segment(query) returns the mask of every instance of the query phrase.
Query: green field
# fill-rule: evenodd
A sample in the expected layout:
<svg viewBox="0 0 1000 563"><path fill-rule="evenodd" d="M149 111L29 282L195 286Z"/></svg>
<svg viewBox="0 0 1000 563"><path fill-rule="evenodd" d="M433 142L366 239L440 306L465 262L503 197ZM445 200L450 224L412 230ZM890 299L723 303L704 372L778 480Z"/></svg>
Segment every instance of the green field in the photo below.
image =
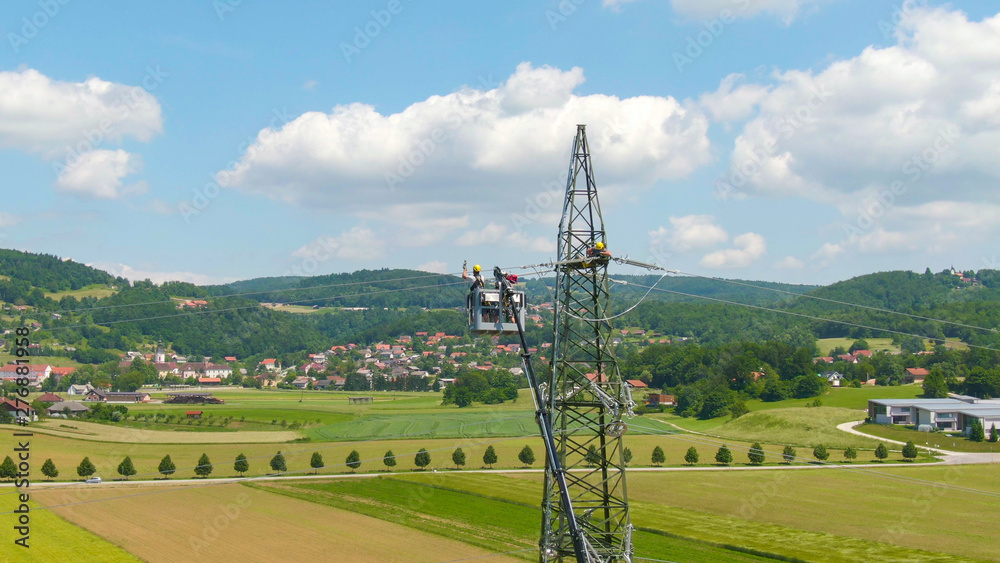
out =
<svg viewBox="0 0 1000 563"><path fill-rule="evenodd" d="M25 549L14 544L14 540L20 537L13 529L13 517L9 514L1 517L4 521L4 525L0 527L0 541L4 547L0 552L0 561L7 561L48 563L55 561L81 561L136 562L141 561L126 551L90 532L74 525L47 510L38 510L39 504L31 501L29 547ZM8 512L17 508L15 495L9 494L11 489L0 489L0 512Z"/></svg>
<svg viewBox="0 0 1000 563"><path fill-rule="evenodd" d="M632 474L629 485L632 520L638 529L634 537L637 557L664 558L674 561L737 561L765 559L769 556L810 561L923 561L966 560L956 556L984 557L990 555L989 530L979 531L979 546L967 546L950 540L964 526L959 522L936 528L932 522L913 531L896 546L866 519L851 518L852 507L843 505L843 486L860 486L880 479L850 471L720 472L686 474ZM323 482L263 483L250 485L304 500L357 511L433 533L445 535L498 552L531 548L537 540L541 486L540 475L445 475L424 473L373 479ZM896 500L895 495L878 492L878 486L868 486L866 500ZM839 504L837 525L828 526L828 505ZM811 484L827 481L831 486L818 496L811 493ZM975 504L986 509L986 514L1000 514L1000 510L983 499ZM801 509L767 511L768 506L783 506L787 503L800 503ZM891 525L894 514L891 506L876 512ZM771 493L774 480L795 492ZM766 491L768 495L752 504L753 492ZM954 501L935 498L935 502L950 506ZM833 533L831 529L852 532L848 534ZM862 537L851 537L860 529Z"/></svg>
<svg viewBox="0 0 1000 563"><path fill-rule="evenodd" d="M833 407L856 410L856 420L863 420L867 415L867 403L869 399L883 399L914 398L922 395L922 388L918 385L904 385L902 386L850 388L830 388L819 398L823 407ZM655 415L650 416L664 419L686 430L697 432L712 433L730 420L729 416L705 420L694 418L684 418L673 414ZM815 398L807 399L791 399L775 402L766 402L758 400L751 400L746 403L751 412L781 409L805 407L816 400Z"/></svg>
<svg viewBox="0 0 1000 563"><path fill-rule="evenodd" d="M514 499L488 495L496 491L490 486L486 494L477 486L490 482L481 478L464 479L466 487L454 488L451 475L446 478L431 474L418 479L379 478L362 480L341 480L322 483L256 484L250 486L298 499L353 511L427 532L452 538L499 553L522 550L518 557L527 560L537 560L537 536L541 513L537 507L541 490L537 484L529 488L518 487L526 493ZM717 547L711 544L637 530L633 537L636 544L643 547L636 555L654 557L670 554L671 561L688 562L766 561L766 558ZM507 484L518 485L516 481L504 479Z"/></svg>
<svg viewBox="0 0 1000 563"><path fill-rule="evenodd" d="M83 365L67 357L55 356L32 356L28 358L30 364L48 364L57 367L79 367ZM7 364L18 359L14 354L0 353L0 364Z"/></svg>
<svg viewBox="0 0 1000 563"><path fill-rule="evenodd" d="M874 449L878 444L878 440L866 438L838 430L836 426L841 423L860 420L856 410L834 407L801 408L801 407L753 412L715 428L712 433L723 438L737 439L795 446L812 447L821 443L828 447L844 448L850 447Z"/></svg>
<svg viewBox="0 0 1000 563"><path fill-rule="evenodd" d="M78 300L89 297L100 299L114 295L118 292L105 285L99 284L93 284L77 290L71 290L56 292L45 292L45 297L59 301L64 297L72 297Z"/></svg>
<svg viewBox="0 0 1000 563"><path fill-rule="evenodd" d="M865 424L856 427L856 430L875 436L903 442L912 441L916 444L952 451L963 452L1000 452L1000 444L987 442L975 442L960 436L953 437L939 432L930 433L917 431L906 427L895 425Z"/></svg>
<svg viewBox="0 0 1000 563"><path fill-rule="evenodd" d="M828 356L833 349L837 347L842 347L847 351L855 341L855 339L847 338L827 338L817 340L817 346L822 356ZM866 338L870 348L873 351L883 350L894 351L898 351L900 348L892 343L892 338Z"/></svg>

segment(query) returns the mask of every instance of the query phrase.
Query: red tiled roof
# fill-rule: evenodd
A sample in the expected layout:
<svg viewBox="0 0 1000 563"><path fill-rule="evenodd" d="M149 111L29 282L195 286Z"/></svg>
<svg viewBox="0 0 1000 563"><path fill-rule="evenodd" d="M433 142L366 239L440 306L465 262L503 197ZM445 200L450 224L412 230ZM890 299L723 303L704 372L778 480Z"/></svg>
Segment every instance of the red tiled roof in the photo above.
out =
<svg viewBox="0 0 1000 563"><path fill-rule="evenodd" d="M77 367L53 367L52 370L53 375L63 376L68 375L76 371Z"/></svg>
<svg viewBox="0 0 1000 563"><path fill-rule="evenodd" d="M225 355L224 360L228 362L233 362L237 361L237 358L234 356L226 356Z"/></svg>
<svg viewBox="0 0 1000 563"><path fill-rule="evenodd" d="M627 380L627 383L633 387L634 388L648 388L648 385L640 380Z"/></svg>
<svg viewBox="0 0 1000 563"><path fill-rule="evenodd" d="M221 378L215 377L201 377L197 379L199 383L221 383Z"/></svg>
<svg viewBox="0 0 1000 563"><path fill-rule="evenodd" d="M37 398L38 401L47 402L62 402L64 398L62 398L57 395L50 393L46 393Z"/></svg>
<svg viewBox="0 0 1000 563"><path fill-rule="evenodd" d="M929 375L929 371L924 368L907 368L906 371L914 376L925 376Z"/></svg>

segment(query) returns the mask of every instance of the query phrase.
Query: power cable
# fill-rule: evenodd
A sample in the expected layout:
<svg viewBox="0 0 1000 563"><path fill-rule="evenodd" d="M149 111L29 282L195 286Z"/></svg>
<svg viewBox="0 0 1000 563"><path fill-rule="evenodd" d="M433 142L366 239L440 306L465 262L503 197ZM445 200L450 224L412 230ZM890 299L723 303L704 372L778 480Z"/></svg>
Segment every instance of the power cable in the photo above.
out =
<svg viewBox="0 0 1000 563"><path fill-rule="evenodd" d="M169 318L186 317L208 314L261 308L259 304L249 306L244 306L219 309L213 309L167 315L162 315L140 318L98 322L91 323L95 325L100 326ZM465 284L465 280L449 283L374 291L355 294L311 298L288 302L287 304L294 304L331 299L340 299L352 297L361 297L371 295L379 295L405 291L412 291ZM93 325L74 325L45 329L50 331L80 328Z"/></svg>
<svg viewBox="0 0 1000 563"><path fill-rule="evenodd" d="M392 278L355 282L279 289L206 296L210 299L216 299L254 295L303 291L315 289L324 289L362 285L370 285L398 281L407 281L417 279L423 279L448 276L457 276L461 274L440 273L398 278ZM48 313L78 313L99 310L173 303L172 299L139 303L127 303L80 309L57 310Z"/></svg>
<svg viewBox="0 0 1000 563"><path fill-rule="evenodd" d="M813 320L832 323L901 335L927 339L939 340L959 344L963 344L971 348L1000 352L1000 349L984 346L969 344L955 340L943 339L896 330L837 320L799 313L739 302L661 288L657 288L653 290L689 297L740 306ZM637 287L648 289L652 287L637 284L631 284Z"/></svg>
<svg viewBox="0 0 1000 563"><path fill-rule="evenodd" d="M989 328L918 315L877 307L848 302L801 293L755 285L750 283L678 271L677 273L691 277L715 281L728 284L774 292L809 299L881 312L909 317L917 319L984 331L994 333L998 332L997 328Z"/></svg>

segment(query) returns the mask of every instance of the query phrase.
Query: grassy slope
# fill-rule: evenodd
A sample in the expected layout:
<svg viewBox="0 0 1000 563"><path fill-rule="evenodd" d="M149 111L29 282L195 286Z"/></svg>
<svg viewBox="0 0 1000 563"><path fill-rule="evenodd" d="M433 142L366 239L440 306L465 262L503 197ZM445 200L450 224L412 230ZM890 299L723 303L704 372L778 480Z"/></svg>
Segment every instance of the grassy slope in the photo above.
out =
<svg viewBox="0 0 1000 563"><path fill-rule="evenodd" d="M837 347L842 347L846 350L854 343L855 339L845 338L826 338L817 340L817 346L822 355L826 356L830 354L831 350ZM898 351L899 347L892 344L892 338L868 338L864 339L869 343L870 349L874 351L883 350Z"/></svg>
<svg viewBox="0 0 1000 563"><path fill-rule="evenodd" d="M866 438L838 430L836 426L841 423L858 420L857 411L838 407L820 407L816 408L792 408L753 412L731 421L713 430L713 434L726 438L753 440L769 443L811 447L821 443L829 447L845 448L849 446L874 449L878 444L878 440Z"/></svg>
<svg viewBox="0 0 1000 563"><path fill-rule="evenodd" d="M79 367L83 365L67 357L56 356L52 357L42 356L33 356L28 359L31 364L48 364L57 367ZM0 364L7 364L19 358L12 354L0 353Z"/></svg>
<svg viewBox="0 0 1000 563"><path fill-rule="evenodd" d="M919 385L905 385L889 387L832 388L819 398L824 407L834 407L857 410L857 417L853 420L863 420L866 416L867 403L868 399L911 398L919 396L923 391ZM682 428L696 432L714 433L714 430L729 422L729 416L706 420L667 415L662 418ZM752 412L758 411L805 407L816 399L809 399L792 399L776 402L766 402L753 399L746 404Z"/></svg>
<svg viewBox="0 0 1000 563"><path fill-rule="evenodd" d="M77 290L70 290L58 292L45 292L45 296L58 301L67 296L80 300L87 297L92 297L100 299L114 295L118 292L105 285L99 284L93 284Z"/></svg>

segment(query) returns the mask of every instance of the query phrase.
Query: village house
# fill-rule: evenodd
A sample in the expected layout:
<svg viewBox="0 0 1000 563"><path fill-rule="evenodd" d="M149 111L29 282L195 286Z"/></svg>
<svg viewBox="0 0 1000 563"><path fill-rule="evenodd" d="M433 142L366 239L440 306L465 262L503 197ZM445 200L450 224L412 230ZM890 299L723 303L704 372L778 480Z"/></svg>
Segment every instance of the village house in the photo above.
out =
<svg viewBox="0 0 1000 563"><path fill-rule="evenodd" d="M55 403L46 409L46 413L50 416L56 416L75 417L90 410L87 406L77 401L64 401Z"/></svg>

